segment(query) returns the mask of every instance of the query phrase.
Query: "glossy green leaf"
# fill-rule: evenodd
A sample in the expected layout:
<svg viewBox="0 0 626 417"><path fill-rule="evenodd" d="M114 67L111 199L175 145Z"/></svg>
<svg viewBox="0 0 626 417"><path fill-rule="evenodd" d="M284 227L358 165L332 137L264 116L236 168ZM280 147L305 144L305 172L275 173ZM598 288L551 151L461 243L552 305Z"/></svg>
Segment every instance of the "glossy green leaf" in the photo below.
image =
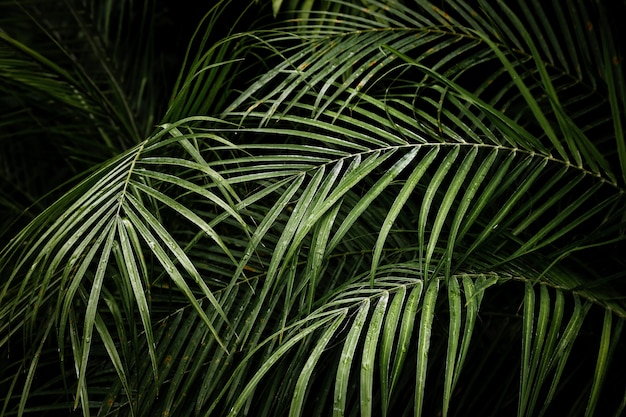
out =
<svg viewBox="0 0 626 417"><path fill-rule="evenodd" d="M431 342L431 337L434 315L439 289L439 280L432 280L427 286L423 301L420 322L420 327L416 354L417 354L416 384L415 397L415 416L421 416L423 411L423 404L426 385L426 374L429 356L429 350Z"/></svg>
<svg viewBox="0 0 626 417"><path fill-rule="evenodd" d="M371 317L368 330L364 342L361 364L360 379L360 407L362 415L367 416L371 416L373 412L373 389L375 362L380 334L388 304L389 294L384 292L374 310Z"/></svg>
<svg viewBox="0 0 626 417"><path fill-rule="evenodd" d="M348 390L349 377L354 360L356 348L367 317L369 313L370 303L369 299L365 299L360 307L344 343L335 381L335 387L333 399L333 417L342 416L346 414L346 406Z"/></svg>

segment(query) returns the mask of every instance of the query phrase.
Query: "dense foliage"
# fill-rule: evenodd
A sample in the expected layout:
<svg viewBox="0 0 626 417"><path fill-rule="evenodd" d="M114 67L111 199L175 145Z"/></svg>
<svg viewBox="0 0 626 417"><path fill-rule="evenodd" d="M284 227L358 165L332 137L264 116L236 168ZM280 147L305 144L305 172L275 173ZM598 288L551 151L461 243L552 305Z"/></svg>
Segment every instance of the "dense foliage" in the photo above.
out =
<svg viewBox="0 0 626 417"><path fill-rule="evenodd" d="M626 247L626 89L619 26L626 2L453 0L440 2L386 0L217 2L112 0L0 1L1 178L0 205L0 416L24 415L175 416L343 416L503 416L617 416L626 413L625 304Z"/></svg>

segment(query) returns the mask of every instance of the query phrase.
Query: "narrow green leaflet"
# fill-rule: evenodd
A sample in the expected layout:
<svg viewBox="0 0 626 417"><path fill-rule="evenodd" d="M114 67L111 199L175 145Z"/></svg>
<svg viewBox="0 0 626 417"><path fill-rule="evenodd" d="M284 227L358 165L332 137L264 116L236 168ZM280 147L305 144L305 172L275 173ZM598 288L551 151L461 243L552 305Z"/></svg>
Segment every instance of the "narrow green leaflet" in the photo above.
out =
<svg viewBox="0 0 626 417"><path fill-rule="evenodd" d="M550 387L543 406L539 415L544 415L551 401L556 393L561 378L576 338L585 319L585 318L591 307L591 303L581 304L579 296L574 295L574 308L572 315L568 324L563 332L555 350L555 354L549 364L550 369L554 368L554 377Z"/></svg>
<svg viewBox="0 0 626 417"><path fill-rule="evenodd" d="M492 150L475 171L474 175L468 184L460 203L456 208L450 231L449 237L444 259L445 263L445 276L448 277L451 275L452 271L455 243L461 233L460 230L461 225L464 220L470 225L471 219L466 219L466 213L470 206L474 202L474 198L497 157L498 153L498 148Z"/></svg>
<svg viewBox="0 0 626 417"><path fill-rule="evenodd" d="M364 342L361 364L360 381L360 405L361 415L365 417L371 416L373 411L373 386L374 378L375 358L380 337L380 334L387 308L389 297L389 293L385 291L380 298L370 320L369 327Z"/></svg>
<svg viewBox="0 0 626 417"><path fill-rule="evenodd" d="M495 284L499 281L498 277L492 277L489 279L481 275L477 277L465 275L462 277L465 300L465 320L462 339L459 349L457 363L454 369L454 378L452 384L452 388L458 382L463 365L467 357L479 310L485 290Z"/></svg>
<svg viewBox="0 0 626 417"><path fill-rule="evenodd" d="M561 330L561 326L564 309L564 297L562 291L557 290L549 329L546 338L545 345L538 359L539 363L537 369L537 373L535 387L533 390L528 409L528 413L534 413L540 395L540 391L539 387L543 387L548 374L552 370L551 363L554 357L560 353L555 351ZM541 304L545 303L542 289L542 299ZM547 299L547 303L548 308L553 308Z"/></svg>
<svg viewBox="0 0 626 417"><path fill-rule="evenodd" d="M430 238L427 247L425 243L426 239L427 231L426 225L434 197L438 190L443 180L448 173L459 152L459 148L455 147L452 151L447 154L430 181L427 189L424 195L420 210L418 224L419 255L420 259L420 267L423 269L425 280L428 280L431 271L429 271L434 242ZM440 220L439 226L435 225L430 233L438 233L438 226L440 230L442 220ZM432 239L436 239L434 236Z"/></svg>
<svg viewBox="0 0 626 417"><path fill-rule="evenodd" d="M52 329L54 324L54 320L49 320L45 328L45 332L42 337L28 369L20 398L18 410L18 416L22 416L24 414L26 406L26 402L29 398L29 393L31 389L39 361L41 353L47 341L48 335ZM79 394L83 395L82 402L83 410L88 409L85 403L88 400L84 390ZM86 416L90 415L87 412Z"/></svg>
<svg viewBox="0 0 626 417"><path fill-rule="evenodd" d="M400 213L407 200L413 195L415 188L427 169L435 159L439 151L439 147L434 147L418 162L400 191L395 198L394 202L388 213L380 230L374 250L374 254L370 274L370 285L374 286L374 277L379 264L385 241L396 219ZM407 165L413 161L420 149L419 147L414 147L411 152L403 157L396 165L402 163L399 168L404 169Z"/></svg>
<svg viewBox="0 0 626 417"><path fill-rule="evenodd" d="M437 210L437 214L431 229L425 254L424 267L427 272L430 268L432 258L436 248L441 245L440 234L449 213L451 209L455 206L457 194L463 184L468 173L472 167L478 151L478 147L472 147L460 165L456 170L452 179ZM437 182L437 173L431 183ZM441 165L442 169L445 165L448 170L446 161ZM424 199L428 198L428 190ZM441 266L439 266L435 269L438 271Z"/></svg>
<svg viewBox="0 0 626 417"><path fill-rule="evenodd" d="M354 360L356 348L362 331L365 325L366 319L369 313L370 306L370 302L367 297L362 303L354 320L343 346L339 365L337 369L333 403L333 417L340 417L346 415L346 405L350 372Z"/></svg>
<svg viewBox="0 0 626 417"><path fill-rule="evenodd" d="M100 238L106 238L98 264L86 308L84 322L83 339L81 349L80 365L78 367L78 384L75 403L75 407L79 401L89 401L85 398L81 398L82 386L86 384L87 363L88 363L92 339L93 329L96 321L97 309L100 298L100 294L107 268L109 258L111 254L115 236L119 225L115 223L111 223L108 228L108 233ZM91 250L98 249L100 245L96 243Z"/></svg>
<svg viewBox="0 0 626 417"><path fill-rule="evenodd" d="M397 292L393 294L391 304L386 314L383 329L383 334L381 339L380 356L381 397L382 405L382 415L386 416L389 405L390 389L390 373L392 354L395 343L398 325L402 317L402 310L406 295L406 286L401 286Z"/></svg>
<svg viewBox="0 0 626 417"><path fill-rule="evenodd" d="M610 358L610 347L612 338L618 338L624 322L620 321L613 329L613 313L607 309L605 311L599 348L595 371L593 377L593 382L590 395L585 412L585 417L592 417L598 402L601 390L607 371Z"/></svg>
<svg viewBox="0 0 626 417"><path fill-rule="evenodd" d="M307 391L307 386L312 373L320 358L324 350L335 334L343 320L343 317L339 317L328 327L322 336L318 339L314 349L307 360L299 376L295 386L291 404L289 416L292 417L296 417L302 415L303 402Z"/></svg>
<svg viewBox="0 0 626 417"><path fill-rule="evenodd" d="M139 312L140 317L144 328L148 352L152 365L153 375L156 381L159 379L154 336L152 330L152 325L150 317L150 311L146 297L146 293L144 283L147 277L141 277L137 264L136 254L131 245L129 234L134 232L133 224L128 220L119 218L116 227L119 239L121 253L124 264L118 264L118 267L125 268ZM133 231L129 233L129 229Z"/></svg>
<svg viewBox="0 0 626 417"><path fill-rule="evenodd" d="M419 281L411 291L403 309L402 320L395 355L392 371L390 378L390 386L388 399L390 399L393 392L396 387L404 366L405 359L409 352L409 347L413 334L414 325L418 310L420 306L420 302L423 291L423 281Z"/></svg>
<svg viewBox="0 0 626 417"><path fill-rule="evenodd" d="M426 374L429 356L429 352L434 315L439 289L439 280L433 278L428 284L422 305L421 317L416 355L417 355L416 383L414 413L415 417L421 417L423 410L423 403L426 386Z"/></svg>
<svg viewBox="0 0 626 417"><path fill-rule="evenodd" d="M524 301L524 323L522 357L522 368L519 407L518 415L530 415L534 406L532 398L536 396L536 392L541 388L541 383L537 380L536 375L542 372L540 365L542 356L550 355L544 351L544 347L550 312L550 300L547 288L543 285L540 286L540 294L539 311L535 322L534 289L532 283L526 283L526 293Z"/></svg>
<svg viewBox="0 0 626 417"><path fill-rule="evenodd" d="M104 319L98 314L95 318L94 323L99 336L102 340L110 359L120 380L120 382L129 401L132 401L132 394L129 383L129 375L127 373L115 343L105 323ZM133 407L130 407L130 415L135 416L135 411Z"/></svg>
<svg viewBox="0 0 626 417"><path fill-rule="evenodd" d="M445 417L448 415L448 411L454 386L454 376L459 374L457 367L458 350L461 330L461 323L462 319L461 310L461 294L459 285L456 277L451 277L446 280L448 291L448 299L450 318L448 337L448 342L446 358L446 366L443 397L442 416Z"/></svg>

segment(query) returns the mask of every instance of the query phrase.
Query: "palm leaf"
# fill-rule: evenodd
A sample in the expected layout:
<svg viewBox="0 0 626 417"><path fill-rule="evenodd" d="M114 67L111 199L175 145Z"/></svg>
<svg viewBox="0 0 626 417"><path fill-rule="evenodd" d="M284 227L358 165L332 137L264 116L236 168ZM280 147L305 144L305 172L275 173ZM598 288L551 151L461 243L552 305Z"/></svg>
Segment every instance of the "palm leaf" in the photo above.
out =
<svg viewBox="0 0 626 417"><path fill-rule="evenodd" d="M187 283L191 277L225 320L226 317L217 300L179 244L140 200L159 198L170 204L173 209L198 226L201 233L207 233L228 256L228 249L210 226L197 216L189 213L183 206L144 186L142 182L150 177L141 178L135 169L148 142L133 149L120 158L109 163L46 212L27 229L24 234L44 231L41 237L17 264L6 264L9 279L4 281L2 298L15 297L25 304L33 303L38 307L30 311L8 310L12 322L19 316L25 325L34 324L50 290L50 286L61 274L61 285L52 290L58 295L58 304L54 309L58 312L61 338L65 333L65 327L73 310L79 306L77 297L84 289L89 295L86 307L83 337L72 343L76 357L79 382L77 400L87 401L82 392L95 319L105 275L110 275L112 266L108 260L111 254L115 254L118 270L123 279L117 281L136 304L146 338L155 377L158 381L158 371L150 308L145 294L151 283L146 262L147 250L162 266L164 273L182 290L212 330L213 326L198 302L197 297ZM64 216L51 225L45 215L66 206L70 216ZM11 286L13 281L26 268L28 272L16 292ZM13 244L5 253L20 249ZM213 194L209 194L214 202L221 199ZM108 203L102 204L103 197ZM221 202L222 207L229 205Z"/></svg>
<svg viewBox="0 0 626 417"><path fill-rule="evenodd" d="M184 415L460 415L548 415L567 403L572 416L619 412L623 399L604 389L609 382L624 385L610 365L619 362L624 316L620 264L612 254L597 255L596 248L623 248L623 150L607 151L611 131L621 140L620 109L623 94L621 75L607 61L599 73L594 65L613 56L616 46L605 42L601 53L586 50L609 36L609 30L589 33L566 25L570 14L579 23L595 18L590 6L576 1L568 7L480 2L481 9L457 0L444 9L430 4L327 2L319 12L308 3L299 21L278 21L271 29L232 34L212 45L208 33L197 31L198 53L190 52L161 128L139 144L104 163L24 228L1 253L0 346L6 347L22 336L26 354L7 369L28 370L22 389L19 372L1 377L8 387L3 414L36 411L28 404L47 388L34 381L53 329L60 344L63 374L75 407L81 405L83 414ZM213 28L226 9L220 4L210 12L203 28ZM234 80L251 73L255 75L235 92ZM42 318L50 324L44 332L37 328ZM581 400L570 405L572 391ZM544 28L554 13L556 23Z"/></svg>

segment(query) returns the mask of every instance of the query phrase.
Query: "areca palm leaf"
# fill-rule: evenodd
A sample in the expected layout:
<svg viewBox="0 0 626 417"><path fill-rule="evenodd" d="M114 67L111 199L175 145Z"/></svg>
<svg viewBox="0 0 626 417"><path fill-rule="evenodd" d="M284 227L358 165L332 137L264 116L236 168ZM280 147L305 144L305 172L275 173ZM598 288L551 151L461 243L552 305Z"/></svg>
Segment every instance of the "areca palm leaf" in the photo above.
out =
<svg viewBox="0 0 626 417"><path fill-rule="evenodd" d="M623 412L623 383L618 374L625 310L619 260L610 253L596 257L596 248L623 248L623 150L608 152L610 137L620 142L621 88L607 101L605 90L621 84L619 72L605 62L614 52L605 47L601 77L588 59L578 59L578 45L599 39L566 26L563 9L481 4L482 10L458 0L443 10L426 3L413 6L372 2L365 9L341 2L333 10L272 30L233 36L190 59L190 75L181 79L164 124L148 139L106 163L27 226L0 255L1 344L13 359L2 379L8 389L3 414L38 412L31 398L43 398L59 407L81 405L83 414L176 415L545 415L567 407L571 416ZM263 61L274 66L253 81L231 102L205 84L225 79L230 70L243 75L256 65L257 50L277 52ZM67 390L54 392L36 378L58 355ZM571 7L584 20L590 13L582 2ZM221 58L237 42L244 42L233 59ZM559 16L549 30L541 25L553 12ZM183 114L208 112L216 107L219 117ZM617 394L605 389L607 380L617 383ZM56 334L60 353L49 348ZM571 391L581 399L571 403Z"/></svg>
<svg viewBox="0 0 626 417"><path fill-rule="evenodd" d="M144 333L154 378L158 380L157 356L152 328L149 289L153 283L159 284L157 277L169 276L199 312L218 343L222 343L188 283L193 281L211 302L222 319L227 319L207 284L180 245L186 240L192 242L198 236L183 236L175 239L175 230L166 230L156 203L163 202L174 211L164 215L181 216L199 227L208 236L221 248L223 258L235 263L233 255L210 224L154 187L154 181L175 188L181 187L187 193L198 193L207 199L205 204L216 204L235 216L241 227L246 225L230 205L236 198L229 186L220 186L226 200L207 189L170 174L149 169L155 163L167 167L176 163L176 158L148 159L144 175L135 176L139 156L151 154L147 141L108 164L45 212L23 231L18 240L4 251L3 271L7 274L3 283L2 300L15 299L16 304L6 304L2 314L7 319L3 325L4 331L28 334L42 316L52 315L57 326L59 341L66 340L66 332L71 333L72 350L78 375L77 404L80 399L86 408L85 375L94 331L98 333L124 386L128 392L128 370L121 362L132 363L133 358L122 358L116 350L130 339L136 344L140 333ZM119 338L115 343L108 328L97 322L102 320L99 304L102 298L108 305L106 316L112 315ZM180 169L194 172L198 167L196 162L181 160ZM78 309L84 317L84 322L78 328L73 317ZM25 252L19 245L29 236L35 239ZM61 342L59 352L62 359L68 354ZM204 167L204 174L212 175L210 168ZM146 258L144 248L148 248L151 258ZM185 146L193 150L184 137ZM161 266L156 271L154 261ZM39 343L45 343L47 333ZM24 388L27 395L30 382Z"/></svg>
<svg viewBox="0 0 626 417"><path fill-rule="evenodd" d="M412 247L426 278L432 266L435 276L444 266L433 267L431 262L435 253L448 249L444 256L452 257L453 252L462 253L459 268L468 268L463 263L471 257L472 264L488 269L509 264L514 258L525 256L530 266L545 269L533 273L549 282L572 289L580 287L570 274L547 274L550 259L556 260L564 255L547 235L557 227L561 230L552 237L558 239L568 235L568 240L589 227L587 206L575 215L587 197L579 198L579 189L572 194L572 204L563 204L562 198L575 188L583 176L594 183L593 176L605 177L596 186L605 189L597 194L593 185L580 187L591 190L598 211L610 206L621 207L623 203L620 189L608 163L599 155L594 141L584 136L564 107L544 108L533 98L533 90L547 91L554 100L568 92L569 84L561 86L557 94L553 85L559 78L550 79L541 68L540 54L534 50L519 59L493 42L485 35L476 37L489 44L484 55L502 63L504 70L497 68L496 76L513 78L500 92L486 94L480 88L473 93L463 86L454 72L441 74L407 56L406 51L416 50L415 44L388 45L394 40L392 32L380 35L378 25L372 34L358 32L312 39L270 74L264 76L233 105L226 116L232 115L244 125L258 125L267 127L267 132L278 133L278 126L294 124L307 126L306 143L321 141L332 143L334 148L353 147L377 160L382 150L399 153L382 162L387 169L361 190L362 197L337 225L337 239L330 236L332 249L350 227L357 227L357 218L376 200L381 195L406 167L415 162L414 170L401 177L406 182L389 207L387 216L379 217L380 233L374 248L373 268L368 272L373 276L381 255L390 225L397 225L399 210L420 214L416 223L405 229L417 235ZM371 82L368 90L362 94L362 87L377 76L365 68L378 61L368 55L376 56L379 48L384 51L377 56L385 59L384 49L391 53L390 61L399 57L439 83L406 81L408 70L399 77L403 95L394 95L385 78ZM411 139L415 141L413 151L418 148L451 148L437 160L440 167L429 172L430 184L421 188L416 184L432 162L428 157L418 159L411 151ZM389 130L399 132L390 103L400 103L418 118L408 123L413 129L409 138L404 129L400 137L388 134ZM446 171L466 146L477 154L466 151L457 182L444 182ZM333 123L332 131L342 133L351 138L348 144L316 135L324 123ZM532 75L516 83L520 71L516 67L526 61L539 66L539 82ZM454 220L454 233L447 239L439 234L444 228L446 211L461 212ZM508 100L504 108L511 108L513 103L524 103L511 118L500 112L493 97ZM475 105L481 117L470 117L471 123L461 123L455 114L465 114L463 105ZM406 91L408 85L425 91L434 90L446 103ZM531 397L539 395L523 387L519 413L525 415ZM466 186L465 200L457 196L467 175L465 169L476 174ZM540 184L539 198L525 204L523 196ZM317 205L313 219L320 218L335 200L331 198L328 204ZM451 129L445 117L455 122L452 126L464 126L467 138ZM587 237L564 245L570 250L593 238ZM471 198L478 200L465 224L463 214L472 205ZM471 67L481 62L473 56L460 69ZM486 214L482 212L485 206L500 207L499 211ZM428 215L434 203L438 216L428 222ZM616 222L621 223L619 209L608 215ZM480 165L475 161L483 146L492 151L479 157ZM541 250L537 263L526 254ZM501 151L505 157L495 163L484 155L490 155L495 161ZM504 94L513 86L521 91L517 94ZM470 227L479 225L482 231L473 235ZM594 393L589 403L591 411L597 400ZM407 253L410 246L402 246L396 253ZM390 73L394 71L393 63L382 67ZM569 139L562 143L554 129ZM602 380L603 370L598 366L597 381ZM278 256L286 255L288 261L290 252L280 249ZM360 43L351 38L350 34L366 39ZM431 104L432 112L424 110L423 103ZM243 113L232 113L239 106L247 110ZM380 144L378 134L385 135L386 143ZM414 206L408 199L408 195L419 201ZM398 236L403 233L396 232L393 238L403 242ZM297 114L310 117L299 120ZM533 341L528 332L525 341ZM605 191L612 196L604 200ZM560 204L570 207L561 211ZM268 112L257 112L265 106ZM497 204L487 203L493 197ZM533 317L532 309L525 317ZM439 120L432 113L443 115ZM365 106L371 105L379 114ZM447 188L439 189L442 181ZM491 180L486 184L483 175ZM290 251L297 255L299 248ZM377 90L377 82L384 87ZM438 146L442 141L448 146Z"/></svg>
<svg viewBox="0 0 626 417"><path fill-rule="evenodd" d="M335 18L344 24L333 23L333 34L302 33L303 41L299 50L274 71L265 75L233 104L238 105L253 94L258 95L251 108L268 102L268 116L283 106L288 110L292 91L300 95L312 89L315 96L313 117L344 92L347 106L361 89L367 88L369 95L386 92L369 85L382 72L398 66L387 64L398 55L385 53L387 48L420 57L418 63L450 80L442 86L448 87L450 82L471 87L470 91L497 109L503 109L514 120L521 119L521 125L532 129L536 137L567 161L572 160L580 166L582 156L587 164L606 166L595 149L597 139L580 140L582 126L567 121L573 115L580 120L596 109L595 105L587 106L587 114L569 110L569 118L560 114L560 96L567 97L566 109L574 108L577 102L597 93L593 86L598 82L597 63L605 61L600 57L587 57L576 64L576 70L563 55L563 49L551 52L551 47L573 49L570 59L576 59L577 41L583 52L596 51L600 37L608 37L607 33L589 37L586 33L572 32L571 25L559 19L558 34L550 34L551 45L543 41L546 37L537 27L551 11L536 5L534 14L523 5L519 5L526 13L518 17L505 5L492 6L481 4L485 12L459 12L458 16L451 10L445 11L427 3L419 10L397 4L391 9L382 3L370 2L382 10L386 8L395 11L394 18L381 23L381 14L374 14L379 20L370 19L370 23L349 14L338 14ZM576 24L588 27L593 19L584 3L573 10ZM463 2L454 3L450 9L471 8ZM526 18L538 32L530 33L525 28ZM276 88L260 91L271 79ZM435 97L445 100L445 91L434 91ZM596 95L594 102L606 104L606 98ZM602 115L604 123L609 123L606 110ZM562 61L554 62L553 54L559 56ZM514 22L501 19L502 14ZM372 11L358 8L359 13ZM322 53L326 60L317 59ZM425 85L422 89L436 88ZM434 111L429 117L436 119ZM411 84L420 78L413 77Z"/></svg>

